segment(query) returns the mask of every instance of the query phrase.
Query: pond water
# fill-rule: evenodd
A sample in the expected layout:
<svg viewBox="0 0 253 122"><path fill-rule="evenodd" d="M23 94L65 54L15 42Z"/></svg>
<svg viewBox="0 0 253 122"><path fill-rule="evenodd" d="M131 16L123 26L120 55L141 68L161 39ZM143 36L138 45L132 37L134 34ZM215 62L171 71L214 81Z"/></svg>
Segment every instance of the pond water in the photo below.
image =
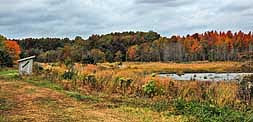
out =
<svg viewBox="0 0 253 122"><path fill-rule="evenodd" d="M171 78L175 80L183 80L185 81L190 80L207 81L240 81L244 76L249 75L253 75L253 73L186 73L181 75L175 74L160 74L159 76L163 77L167 77Z"/></svg>

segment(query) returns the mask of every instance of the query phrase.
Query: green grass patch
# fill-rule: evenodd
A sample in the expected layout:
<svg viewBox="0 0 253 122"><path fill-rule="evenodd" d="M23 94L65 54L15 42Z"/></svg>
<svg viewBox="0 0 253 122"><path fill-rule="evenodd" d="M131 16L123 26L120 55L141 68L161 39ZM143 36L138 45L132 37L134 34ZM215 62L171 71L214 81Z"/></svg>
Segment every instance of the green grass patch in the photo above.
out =
<svg viewBox="0 0 253 122"><path fill-rule="evenodd" d="M176 100L174 103L175 110L172 112L168 112L167 114L168 116L175 115L185 115L190 117L193 116L196 118L198 118L200 122L251 122L253 121L251 112L243 112L227 107L220 107L212 105L207 103L191 102L186 102L182 100Z"/></svg>
<svg viewBox="0 0 253 122"><path fill-rule="evenodd" d="M84 101L93 101L98 102L99 100L98 98L91 96L87 96L77 92L68 91L64 90L64 88L60 85L47 80L43 79L39 77L34 77L30 76L32 77L28 77L23 80L25 81L39 87L47 88L61 92L69 96L70 97L77 99L75 100Z"/></svg>
<svg viewBox="0 0 253 122"><path fill-rule="evenodd" d="M158 101L156 102L155 102L150 105L152 110L158 112L163 112L168 110L172 105L167 101Z"/></svg>
<svg viewBox="0 0 253 122"><path fill-rule="evenodd" d="M1 115L0 116L0 122L8 122L7 118L5 116Z"/></svg>
<svg viewBox="0 0 253 122"><path fill-rule="evenodd" d="M99 98L98 98L91 96L87 96L77 92L73 92L67 91L65 93L70 97L74 98L79 101L89 101L96 102L100 101Z"/></svg>
<svg viewBox="0 0 253 122"><path fill-rule="evenodd" d="M63 90L63 87L57 84L50 81L38 78L31 77L27 79L24 79L24 81L25 81L39 87L49 88L54 90L61 91Z"/></svg>
<svg viewBox="0 0 253 122"><path fill-rule="evenodd" d="M19 73L18 70L12 69L1 69L0 72L0 77L6 78L10 79L8 78L13 78L18 77Z"/></svg>
<svg viewBox="0 0 253 122"><path fill-rule="evenodd" d="M5 99L1 98L0 101L0 112L3 111L5 111L10 110L13 105L10 101L8 101Z"/></svg>

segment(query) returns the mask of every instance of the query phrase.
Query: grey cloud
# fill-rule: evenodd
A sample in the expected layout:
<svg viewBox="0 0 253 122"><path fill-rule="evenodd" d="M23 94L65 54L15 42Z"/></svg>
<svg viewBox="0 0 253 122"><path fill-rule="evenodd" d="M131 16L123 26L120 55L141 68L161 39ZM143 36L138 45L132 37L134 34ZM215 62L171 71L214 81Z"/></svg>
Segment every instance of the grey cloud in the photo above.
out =
<svg viewBox="0 0 253 122"><path fill-rule="evenodd" d="M216 0L116 0L34 0L30 1L24 0L0 0L0 33L12 38L37 37L49 36L58 37L67 37L74 38L77 34L86 37L92 34L100 34L109 33L115 31L147 31L152 30L157 31L164 36L169 36L172 34L184 34L207 31L216 29L226 31L227 29L236 30L241 29L247 31L251 29L251 26L253 17L251 17L253 11L250 6L253 2L250 0L243 0L243 2L239 2L235 0L226 0L222 1Z"/></svg>
<svg viewBox="0 0 253 122"><path fill-rule="evenodd" d="M147 3L149 4L152 3L150 4L155 3L166 3L171 2L175 2L178 0L137 0L137 3Z"/></svg>
<svg viewBox="0 0 253 122"><path fill-rule="evenodd" d="M136 0L136 3L139 4L154 5L158 5L170 7L174 7L181 6L194 3L194 0Z"/></svg>
<svg viewBox="0 0 253 122"><path fill-rule="evenodd" d="M236 4L234 5L229 5L225 6L220 9L221 12L240 12L247 11L251 9L252 9L252 5L251 4L245 5L240 5Z"/></svg>
<svg viewBox="0 0 253 122"><path fill-rule="evenodd" d="M63 2L61 0L61 5L55 6L58 1L50 2L43 0L45 1L39 1L34 5L41 5L38 7L34 7L26 8L30 6L20 5L18 11L2 12L0 8L0 26L7 28L9 31L18 33L18 35L29 36L39 35L44 36L51 36L57 34L60 36L64 35L67 31L69 34L69 36L73 37L72 34L80 34L80 32L86 32L96 28L95 25L103 20L96 16L96 12L89 11L80 7L75 3L67 1ZM13 37L13 35L8 34L11 33L1 29L1 33L3 32L7 33L8 36Z"/></svg>

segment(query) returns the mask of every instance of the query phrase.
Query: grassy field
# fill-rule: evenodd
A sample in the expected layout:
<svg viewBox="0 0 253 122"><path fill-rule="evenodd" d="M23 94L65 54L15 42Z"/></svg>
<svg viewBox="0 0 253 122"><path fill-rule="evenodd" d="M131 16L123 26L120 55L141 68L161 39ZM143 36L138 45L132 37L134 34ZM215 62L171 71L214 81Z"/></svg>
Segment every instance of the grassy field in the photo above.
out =
<svg viewBox="0 0 253 122"><path fill-rule="evenodd" d="M67 67L62 64L39 64L43 67L43 71L36 66L35 67L33 76L18 76L17 70L12 69L0 70L0 121L12 121L16 122L25 121L51 121L55 122L90 121L110 121L149 122L191 122L195 121L204 122L235 122L233 121L249 122L253 121L253 116L252 101L245 101L238 96L240 84L233 82L218 82L218 83L191 81L184 82L174 81L168 78L161 78L155 75L154 72L220 72L233 72L240 71L240 62L216 62L212 63L204 62L195 62L193 63L180 64L170 63L123 63L123 65L118 65L118 63L106 63L95 65L87 65L75 64L72 76Z"/></svg>
<svg viewBox="0 0 253 122"><path fill-rule="evenodd" d="M5 78L0 79L0 111L1 115L0 117L0 121L11 121L15 122L26 121L38 121L36 122L44 121L65 122L78 121L116 121L130 121L128 122L137 121L182 121L189 120L185 117L180 115L176 116L168 116L165 114L155 111L156 107L151 103L149 99L136 99L125 97L120 96L116 96L110 97L101 93L97 93L96 95L91 95L89 96L81 94L77 92L64 90L61 86L53 83L49 81L38 78L27 77L23 79L14 79L14 76L11 80L7 80L11 77ZM0 76L5 76L2 74L10 74L7 72L11 72L16 75L16 70L10 70L8 71L2 71Z"/></svg>

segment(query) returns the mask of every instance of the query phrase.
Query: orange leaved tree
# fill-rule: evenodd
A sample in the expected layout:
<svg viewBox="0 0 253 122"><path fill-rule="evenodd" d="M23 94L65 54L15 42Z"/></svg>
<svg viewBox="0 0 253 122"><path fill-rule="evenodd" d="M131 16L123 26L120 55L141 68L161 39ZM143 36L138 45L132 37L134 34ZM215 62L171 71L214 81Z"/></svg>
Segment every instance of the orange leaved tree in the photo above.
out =
<svg viewBox="0 0 253 122"><path fill-rule="evenodd" d="M13 61L13 62L17 62L18 58L19 60L19 56L21 52L21 50L19 44L15 41L11 41L7 40L6 42L5 40L5 46L6 50L9 54L11 57Z"/></svg>

